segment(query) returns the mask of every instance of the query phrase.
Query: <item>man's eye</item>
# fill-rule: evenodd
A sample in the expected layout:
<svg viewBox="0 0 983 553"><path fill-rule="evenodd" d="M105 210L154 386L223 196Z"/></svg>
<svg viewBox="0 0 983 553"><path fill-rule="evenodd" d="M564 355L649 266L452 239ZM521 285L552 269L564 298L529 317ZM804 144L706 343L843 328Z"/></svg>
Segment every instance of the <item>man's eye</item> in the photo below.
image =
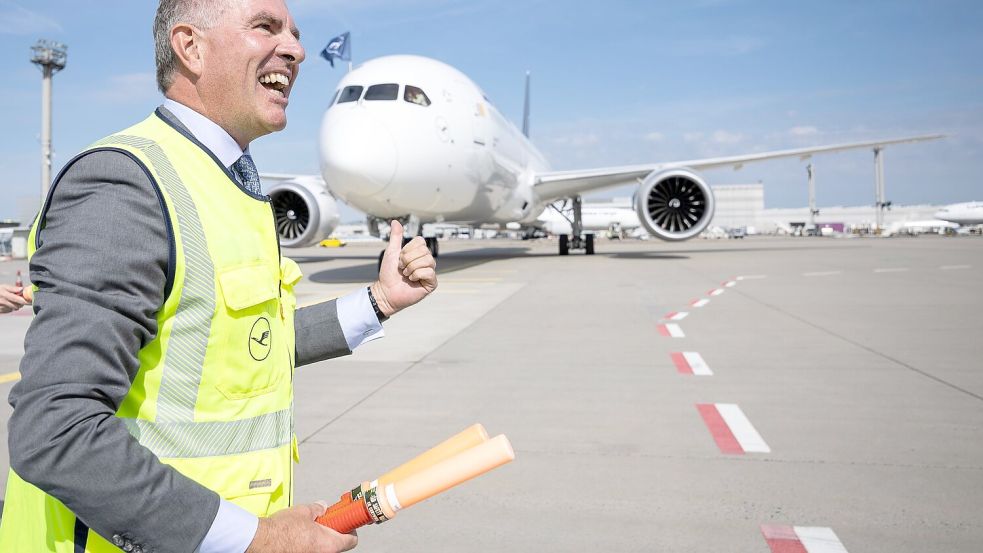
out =
<svg viewBox="0 0 983 553"><path fill-rule="evenodd" d="M264 30L268 32L272 32L272 27L271 25L267 23L262 23L264 24L260 24L256 27Z"/></svg>

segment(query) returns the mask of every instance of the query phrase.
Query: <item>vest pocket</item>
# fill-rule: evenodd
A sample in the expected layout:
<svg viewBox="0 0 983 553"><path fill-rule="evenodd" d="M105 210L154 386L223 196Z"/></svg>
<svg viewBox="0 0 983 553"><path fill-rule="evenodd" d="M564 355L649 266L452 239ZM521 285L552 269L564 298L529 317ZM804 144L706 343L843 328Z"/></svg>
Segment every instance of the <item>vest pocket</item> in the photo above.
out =
<svg viewBox="0 0 983 553"><path fill-rule="evenodd" d="M225 322L215 337L215 344L225 352L223 366L215 377L215 386L228 400L243 400L271 393L281 387L289 373L280 353L285 339L283 325L279 318L279 305L278 274L269 263L259 263L217 269L217 276L226 312Z"/></svg>

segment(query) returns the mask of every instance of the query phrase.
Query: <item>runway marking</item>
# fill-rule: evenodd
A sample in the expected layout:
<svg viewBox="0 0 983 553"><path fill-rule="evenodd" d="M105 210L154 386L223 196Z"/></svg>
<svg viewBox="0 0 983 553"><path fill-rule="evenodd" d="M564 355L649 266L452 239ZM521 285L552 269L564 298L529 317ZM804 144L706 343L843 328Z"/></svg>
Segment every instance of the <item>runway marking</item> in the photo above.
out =
<svg viewBox="0 0 983 553"><path fill-rule="evenodd" d="M939 267L940 270L958 270L969 269L972 267L969 265L944 265Z"/></svg>
<svg viewBox="0 0 983 553"><path fill-rule="evenodd" d="M769 546L772 553L849 553L830 527L814 527L771 525L761 525L760 529Z"/></svg>
<svg viewBox="0 0 983 553"><path fill-rule="evenodd" d="M741 275L743 276L739 276L734 280L740 281L744 280L761 279L767 278L767 276L765 275Z"/></svg>
<svg viewBox="0 0 983 553"><path fill-rule="evenodd" d="M696 299L691 301L690 305L693 307L698 308L702 307L706 305L710 302L710 301L711 300L703 298L705 299Z"/></svg>
<svg viewBox="0 0 983 553"><path fill-rule="evenodd" d="M827 276L835 275L843 273L841 271L820 271L818 272L807 272L801 275L808 277Z"/></svg>
<svg viewBox="0 0 983 553"><path fill-rule="evenodd" d="M713 296L718 296L724 293L726 291L725 290L721 288L717 288L712 290L708 291L708 295Z"/></svg>
<svg viewBox="0 0 983 553"><path fill-rule="evenodd" d="M728 288L733 287L737 284L737 282L733 280L729 281L722 283L723 286Z"/></svg>
<svg viewBox="0 0 983 553"><path fill-rule="evenodd" d="M688 316L688 312L670 312L663 317L663 320L667 320L678 321L682 320Z"/></svg>
<svg viewBox="0 0 983 553"><path fill-rule="evenodd" d="M658 325L658 330L659 334L663 336L677 338L681 338L686 337L679 325L670 323L668 324Z"/></svg>
<svg viewBox="0 0 983 553"><path fill-rule="evenodd" d="M690 374L698 376L711 376L714 374L698 352L672 352L671 357L679 373L684 374Z"/></svg>
<svg viewBox="0 0 983 553"><path fill-rule="evenodd" d="M771 451L769 447L741 410L737 404L717 404L697 404L697 408L721 452L727 454L743 454L749 452L767 453Z"/></svg>
<svg viewBox="0 0 983 553"><path fill-rule="evenodd" d="M4 383L13 382L20 380L21 376L19 372L13 372L15 373L0 374L0 383Z"/></svg>
<svg viewBox="0 0 983 553"><path fill-rule="evenodd" d="M887 273L902 272L906 272L910 270L907 268L877 268L872 272L877 273Z"/></svg>

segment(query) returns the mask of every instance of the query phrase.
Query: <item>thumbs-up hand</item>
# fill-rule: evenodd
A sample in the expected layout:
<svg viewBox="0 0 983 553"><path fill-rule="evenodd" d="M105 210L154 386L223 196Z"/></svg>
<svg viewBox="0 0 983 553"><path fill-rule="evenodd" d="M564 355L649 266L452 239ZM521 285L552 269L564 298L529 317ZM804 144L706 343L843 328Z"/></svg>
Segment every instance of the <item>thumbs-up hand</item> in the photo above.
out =
<svg viewBox="0 0 983 553"><path fill-rule="evenodd" d="M373 296L383 314L388 317L401 310L417 303L436 289L437 281L435 269L436 263L423 238L418 236L402 247L403 227L399 222L394 220L391 224L391 231L388 245L383 256L378 280L371 286Z"/></svg>

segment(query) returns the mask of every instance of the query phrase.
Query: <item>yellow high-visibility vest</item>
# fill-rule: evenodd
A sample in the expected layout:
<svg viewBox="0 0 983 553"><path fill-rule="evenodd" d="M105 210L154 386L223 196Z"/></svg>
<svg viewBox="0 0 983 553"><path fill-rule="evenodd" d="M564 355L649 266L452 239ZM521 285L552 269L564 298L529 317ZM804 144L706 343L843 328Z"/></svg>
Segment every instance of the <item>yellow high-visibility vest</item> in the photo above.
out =
<svg viewBox="0 0 983 553"><path fill-rule="evenodd" d="M268 515L292 504L292 462L298 458L293 428L294 286L302 276L295 262L280 256L271 204L240 191L227 172L208 153L154 114L139 124L92 144L88 150L119 149L144 164L159 190L173 234L172 285L157 316L158 330L154 339L139 351L140 369L116 414L136 439L163 462L258 516ZM9 471L3 515L0 521L0 551L74 553L75 515L59 501ZM120 552L120 536L100 536L89 529L85 552ZM29 255L34 254L42 211L30 232Z"/></svg>

